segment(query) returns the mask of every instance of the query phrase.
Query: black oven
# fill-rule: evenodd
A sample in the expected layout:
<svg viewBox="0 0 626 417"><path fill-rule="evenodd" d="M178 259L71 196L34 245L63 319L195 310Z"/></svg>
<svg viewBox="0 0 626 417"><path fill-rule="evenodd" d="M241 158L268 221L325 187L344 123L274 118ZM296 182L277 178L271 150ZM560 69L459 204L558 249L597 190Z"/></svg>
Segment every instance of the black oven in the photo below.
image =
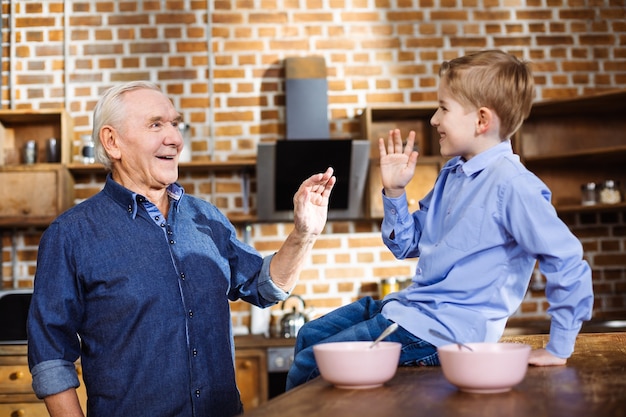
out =
<svg viewBox="0 0 626 417"><path fill-rule="evenodd" d="M6 290L0 291L0 344L25 344L27 341L26 323L32 294L32 289L16 289L14 290Z"/></svg>
<svg viewBox="0 0 626 417"><path fill-rule="evenodd" d="M268 386L268 398L273 398L285 392L285 389L287 373L293 361L294 353L294 346L285 347L281 346L279 347L267 347L267 354Z"/></svg>

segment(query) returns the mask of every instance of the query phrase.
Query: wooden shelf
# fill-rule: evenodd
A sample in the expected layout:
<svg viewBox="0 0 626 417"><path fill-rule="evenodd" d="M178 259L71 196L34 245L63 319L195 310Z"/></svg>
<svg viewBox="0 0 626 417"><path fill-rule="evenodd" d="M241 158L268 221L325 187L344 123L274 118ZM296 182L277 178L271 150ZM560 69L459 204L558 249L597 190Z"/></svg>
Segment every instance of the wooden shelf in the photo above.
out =
<svg viewBox="0 0 626 417"><path fill-rule="evenodd" d="M536 165L549 163L550 164L564 165L575 164L603 164L612 162L619 163L623 163L626 159L626 145L611 147L574 151L525 157L524 161L528 164Z"/></svg>
<svg viewBox="0 0 626 417"><path fill-rule="evenodd" d="M412 130L416 132L415 146L419 153L416 172L413 178L406 188L409 210L413 211L419 209L419 202L432 188L439 172L446 160L440 156L440 150L438 142L439 137L435 129L430 124L430 120L438 107L438 103L432 102L426 102L408 105L378 105L367 107L360 116L361 136L370 141L370 166L368 175L367 212L368 219L380 219L383 215L383 209L380 194L381 189L378 141L380 137L387 138L389 130L399 128L404 138Z"/></svg>
<svg viewBox="0 0 626 417"><path fill-rule="evenodd" d="M555 206L556 210L560 213L583 212L597 212L620 211L626 209L626 202L623 202L615 204L605 204L583 205L569 205Z"/></svg>
<svg viewBox="0 0 626 417"><path fill-rule="evenodd" d="M35 162L41 163L46 162L46 143L49 138L56 138L61 163L68 163L71 159L71 143L73 139L73 120L64 109L49 109L39 110L19 109L15 110L9 109L0 110L0 165L5 164L9 165L23 163L22 150L26 142L32 140L36 142L38 150Z"/></svg>
<svg viewBox="0 0 626 417"><path fill-rule="evenodd" d="M245 159L238 159L223 161L199 161L183 162L179 163L179 171L186 172L219 171L230 171L254 169L256 166L256 158L247 158ZM71 163L67 165L68 170L73 174L82 174L101 173L105 172L104 166L98 163L92 164Z"/></svg>
<svg viewBox="0 0 626 417"><path fill-rule="evenodd" d="M589 182L602 183L607 180L615 180L622 184L626 183L626 143L623 132L626 131L626 90L592 96L580 97L564 100L535 103L529 117L513 140L517 152L526 166L542 180L552 192L552 201L559 212L587 212L622 209L626 204L584 206L580 204L581 198L581 186ZM619 190L624 194L624 189Z"/></svg>

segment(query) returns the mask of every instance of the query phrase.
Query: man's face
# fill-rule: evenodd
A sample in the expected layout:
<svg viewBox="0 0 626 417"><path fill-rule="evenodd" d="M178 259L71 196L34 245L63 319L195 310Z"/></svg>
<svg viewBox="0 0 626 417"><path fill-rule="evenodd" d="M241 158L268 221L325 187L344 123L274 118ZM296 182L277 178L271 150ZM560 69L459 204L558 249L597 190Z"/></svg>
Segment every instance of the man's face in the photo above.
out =
<svg viewBox="0 0 626 417"><path fill-rule="evenodd" d="M147 89L140 89L125 93L123 97L124 115L123 121L118 129L114 129L115 145L112 152L108 149L110 155L114 162L113 176L115 180L131 190L144 195L149 195L150 191L161 190L178 179L178 158L183 146L183 138L178 125L182 119L168 98L160 92Z"/></svg>

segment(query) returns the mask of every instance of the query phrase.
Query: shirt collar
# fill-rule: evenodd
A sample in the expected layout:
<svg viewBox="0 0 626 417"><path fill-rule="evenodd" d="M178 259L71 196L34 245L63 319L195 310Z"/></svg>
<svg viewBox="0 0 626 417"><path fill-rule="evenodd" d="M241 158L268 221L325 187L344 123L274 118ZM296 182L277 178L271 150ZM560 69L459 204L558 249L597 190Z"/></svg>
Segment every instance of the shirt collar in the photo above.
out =
<svg viewBox="0 0 626 417"><path fill-rule="evenodd" d="M144 196L129 190L113 180L111 174L109 173L106 179L104 191L112 197L117 202L125 207L132 219L136 218L138 207L142 199L147 200ZM167 188L167 193L170 201L173 205L174 210L178 211L180 202L184 194L184 189L179 183L172 183Z"/></svg>
<svg viewBox="0 0 626 417"><path fill-rule="evenodd" d="M456 157L456 162L452 162L449 166L450 168L458 171L459 170L469 177L481 171L491 164L496 159L505 154L513 154L511 141L508 139L476 155L468 161L467 161L460 157Z"/></svg>

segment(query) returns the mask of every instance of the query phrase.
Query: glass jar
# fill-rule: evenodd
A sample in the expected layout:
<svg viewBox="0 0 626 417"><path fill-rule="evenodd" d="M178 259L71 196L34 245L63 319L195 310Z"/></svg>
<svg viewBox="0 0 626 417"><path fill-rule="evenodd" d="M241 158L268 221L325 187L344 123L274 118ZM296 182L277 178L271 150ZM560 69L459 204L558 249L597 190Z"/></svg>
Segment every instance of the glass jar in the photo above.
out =
<svg viewBox="0 0 626 417"><path fill-rule="evenodd" d="M387 295L393 292L396 292L400 290L399 283L396 277L387 278L382 280L380 285L379 296L381 300Z"/></svg>
<svg viewBox="0 0 626 417"><path fill-rule="evenodd" d="M605 204L615 204L621 202L621 194L619 188L619 182L612 180L608 180L603 183L601 188L599 194L600 203Z"/></svg>
<svg viewBox="0 0 626 417"><path fill-rule="evenodd" d="M23 159L24 163L29 165L37 162L37 155L38 151L37 142L34 140L29 140L24 144Z"/></svg>
<svg viewBox="0 0 626 417"><path fill-rule="evenodd" d="M82 153L81 151L82 158L82 162L85 164L93 164L95 161L95 149L94 142L91 135L81 135L82 147Z"/></svg>
<svg viewBox="0 0 626 417"><path fill-rule="evenodd" d="M581 186L581 204L585 206L591 205L595 205L597 202L597 198L596 191L597 187L594 182L589 182Z"/></svg>

